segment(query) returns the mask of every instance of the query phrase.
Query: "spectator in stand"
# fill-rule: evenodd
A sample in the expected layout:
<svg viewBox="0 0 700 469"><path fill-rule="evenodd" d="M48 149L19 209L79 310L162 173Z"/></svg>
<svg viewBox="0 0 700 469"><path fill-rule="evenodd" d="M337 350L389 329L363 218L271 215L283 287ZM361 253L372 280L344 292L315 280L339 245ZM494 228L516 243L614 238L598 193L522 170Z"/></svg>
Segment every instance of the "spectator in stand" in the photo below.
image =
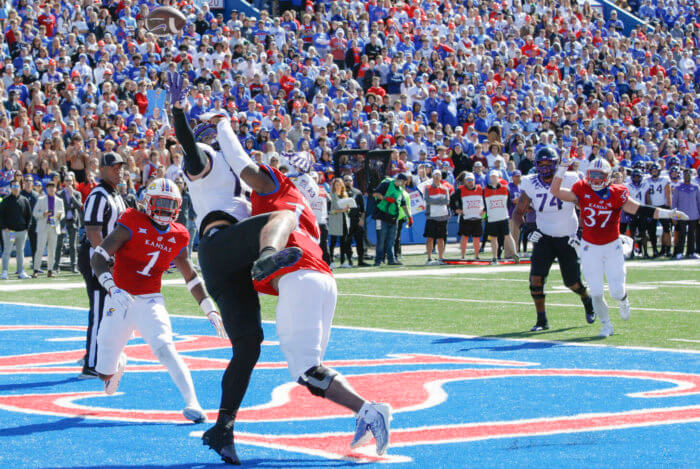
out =
<svg viewBox="0 0 700 469"><path fill-rule="evenodd" d="M40 196L33 210L33 215L37 223L37 252L34 258L34 273L31 277L36 278L40 269L43 258L43 253L46 248L47 251L47 263L48 277L54 277L57 273L54 269L54 264L57 242L61 229L61 222L65 215L63 200L59 197L56 197L56 183L53 181L49 181L46 186L46 195Z"/></svg>
<svg viewBox="0 0 700 469"><path fill-rule="evenodd" d="M449 188L442 184L442 172L435 169L432 173L432 182L425 186L423 195L426 205L426 222L423 236L426 238L427 261L425 265L437 265L441 264L444 257L446 238L447 240L447 223L449 219L449 209L450 193ZM437 241L437 249L438 259L434 260L432 258L433 247Z"/></svg>
<svg viewBox="0 0 700 469"><path fill-rule="evenodd" d="M8 274L9 262L13 244L15 248L18 277L21 279L26 279L30 277L24 272L24 249L27 231L30 221L32 217L30 203L20 192L21 182L16 179L11 181L9 185L10 193L4 197L0 203L0 230L2 233L3 244L2 263L2 272L0 279L5 280L9 278ZM14 232L14 243L13 243L11 237Z"/></svg>

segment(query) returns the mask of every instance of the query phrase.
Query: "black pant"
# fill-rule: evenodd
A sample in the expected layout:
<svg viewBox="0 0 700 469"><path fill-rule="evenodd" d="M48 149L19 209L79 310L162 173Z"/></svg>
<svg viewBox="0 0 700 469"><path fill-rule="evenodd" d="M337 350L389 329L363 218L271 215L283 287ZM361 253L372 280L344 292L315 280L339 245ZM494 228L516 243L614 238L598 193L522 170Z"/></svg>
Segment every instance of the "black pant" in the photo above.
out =
<svg viewBox="0 0 700 469"><path fill-rule="evenodd" d="M676 227L678 235L678 242L674 249L674 255L682 254L684 245L687 239L686 255L689 256L695 252L696 237L696 233L698 225L698 220L691 220L689 221L678 221Z"/></svg>
<svg viewBox="0 0 700 469"><path fill-rule="evenodd" d="M638 245L640 250L643 254L647 254L647 221L645 218L637 216L633 216L630 222L630 235Z"/></svg>
<svg viewBox="0 0 700 469"><path fill-rule="evenodd" d="M364 239L365 235L364 228L358 224L357 220L351 221L349 234L350 242L354 240L357 254L358 262L360 263L364 262Z"/></svg>
<svg viewBox="0 0 700 469"><path fill-rule="evenodd" d="M93 273L90 264L90 246L89 242L85 241L81 244L78 258L79 268L86 284L86 289L90 306L88 318L88 325L86 341L86 351L85 368L95 368L98 351L97 336L99 331L99 327L103 314L103 309L108 292L102 287Z"/></svg>
<svg viewBox="0 0 700 469"><path fill-rule="evenodd" d="M27 232L28 237L32 254L32 268L34 265L34 258L36 255L37 243L37 239L36 224L31 224ZM89 265L89 258L88 263Z"/></svg>
<svg viewBox="0 0 700 469"><path fill-rule="evenodd" d="M568 287L578 283L582 283L580 277L580 269L576 250L568 244L569 237L552 237L547 235L543 235L538 242L534 244L531 258L530 273L531 276L539 276L546 280L553 262L556 258L558 261L563 282Z"/></svg>
<svg viewBox="0 0 700 469"><path fill-rule="evenodd" d="M76 265L76 246L78 233L78 229L72 224L65 226L65 233L61 233L58 237L57 241L55 257L55 262L53 268L54 271L59 271L60 261L63 251L64 241L66 237L68 238L69 254L71 269L74 269Z"/></svg>
<svg viewBox="0 0 700 469"><path fill-rule="evenodd" d="M407 220L403 219L398 221L396 236L394 242L394 254L396 258L402 254L401 247L401 235L402 229L406 221Z"/></svg>
<svg viewBox="0 0 700 469"><path fill-rule="evenodd" d="M333 259L333 254L336 242L340 243L340 260L341 264L345 262L346 258L348 263L352 264L352 256L351 243L352 239L349 233L348 227L343 220L343 233L341 236L331 235L330 237L329 256L332 261Z"/></svg>
<svg viewBox="0 0 700 469"><path fill-rule="evenodd" d="M327 224L319 224L320 230L320 239L319 243L322 250L323 259L329 266L331 262L329 251L328 231Z"/></svg>

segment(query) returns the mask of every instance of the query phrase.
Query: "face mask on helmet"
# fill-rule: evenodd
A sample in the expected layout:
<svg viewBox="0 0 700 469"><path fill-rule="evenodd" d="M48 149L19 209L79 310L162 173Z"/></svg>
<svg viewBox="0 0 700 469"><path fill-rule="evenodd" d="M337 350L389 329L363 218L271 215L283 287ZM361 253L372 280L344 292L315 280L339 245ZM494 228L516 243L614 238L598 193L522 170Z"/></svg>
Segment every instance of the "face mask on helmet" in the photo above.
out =
<svg viewBox="0 0 700 469"><path fill-rule="evenodd" d="M589 169L587 175L587 181L591 188L595 191L599 191L605 189L609 183L609 179L610 175L605 171L593 169Z"/></svg>
<svg viewBox="0 0 700 469"><path fill-rule="evenodd" d="M180 210L181 201L178 199L162 196L149 196L147 202L146 210L148 216L155 222L160 225L165 226L176 220Z"/></svg>
<svg viewBox="0 0 700 469"><path fill-rule="evenodd" d="M541 179L546 180L553 178L556 168L556 163L552 160L542 160L536 162L536 170L538 174Z"/></svg>
<svg viewBox="0 0 700 469"><path fill-rule="evenodd" d="M196 141L202 143L209 145L213 147L216 146L218 151L218 143L216 140L217 131L215 125L211 123L200 123L193 129L193 133Z"/></svg>

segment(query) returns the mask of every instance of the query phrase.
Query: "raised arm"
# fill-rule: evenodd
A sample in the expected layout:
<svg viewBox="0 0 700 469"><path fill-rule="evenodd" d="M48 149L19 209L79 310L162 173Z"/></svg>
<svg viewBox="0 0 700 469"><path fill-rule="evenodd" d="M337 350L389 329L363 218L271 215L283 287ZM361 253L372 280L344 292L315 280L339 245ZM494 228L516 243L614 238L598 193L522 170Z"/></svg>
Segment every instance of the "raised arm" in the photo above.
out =
<svg viewBox="0 0 700 469"><path fill-rule="evenodd" d="M185 84L185 76L171 71L168 75L168 98L172 106L172 111L174 123L175 135L184 152L184 168L190 178L195 180L199 176L207 173L209 168L209 160L201 149L197 146L193 131L190 127L185 114L184 109L183 101L187 94L188 88Z"/></svg>
<svg viewBox="0 0 700 469"><path fill-rule="evenodd" d="M568 158L561 157L561 159L550 188L551 193L560 200L568 202L577 203L578 201L577 197L570 189L562 189L561 186L563 182L563 179L571 162Z"/></svg>

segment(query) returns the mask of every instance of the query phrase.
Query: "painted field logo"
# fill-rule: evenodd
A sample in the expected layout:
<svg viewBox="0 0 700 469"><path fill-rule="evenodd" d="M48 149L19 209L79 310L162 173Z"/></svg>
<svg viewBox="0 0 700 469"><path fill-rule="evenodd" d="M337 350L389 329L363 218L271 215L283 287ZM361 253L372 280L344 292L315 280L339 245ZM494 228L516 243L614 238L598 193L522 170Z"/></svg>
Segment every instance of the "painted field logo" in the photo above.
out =
<svg viewBox="0 0 700 469"><path fill-rule="evenodd" d="M499 421L444 423L423 420L420 426L398 426L393 429L389 454L377 458L371 445L351 451L349 447L351 432L276 434L237 432L237 443L276 449L334 459L349 459L359 462L409 462L411 458L402 454L402 448L424 445L443 445L493 439L610 430L695 422L700 422L700 405L658 406L659 400L700 394L700 374L637 370L578 369L541 367L540 363L464 356L409 353L387 353L385 357L353 360L328 360L326 365L348 370L345 376L360 394L390 403L396 416L441 408L448 405L449 393L445 390L454 384L480 380L497 380L521 378L544 379L615 379L642 383L645 390L626 394L628 398L645 400L656 403L648 408L609 412ZM185 423L180 411L159 409L136 410L90 405L91 399L99 398L104 403L105 395L101 392L59 392L0 395L0 408L11 412L112 421L167 423ZM302 429L309 430L309 422L319 421L314 429L324 429L324 420L352 417L347 410L311 395L306 389L290 382L275 386L267 403L240 409L237 421L253 425L280 422L299 422ZM77 374L79 369L74 362L83 355L82 349L0 356L0 375ZM208 371L221 372L228 363L227 359L202 356L202 352L231 348L228 341L209 336L190 335L180 337L175 346L193 373ZM165 372L146 345L131 345L125 349L130 362L126 374L135 380L140 373ZM0 331L24 331L54 333L58 331L85 331L81 326L12 325L0 327ZM256 373L287 368L284 362L259 362ZM217 412L209 411L209 418L214 420Z"/></svg>

